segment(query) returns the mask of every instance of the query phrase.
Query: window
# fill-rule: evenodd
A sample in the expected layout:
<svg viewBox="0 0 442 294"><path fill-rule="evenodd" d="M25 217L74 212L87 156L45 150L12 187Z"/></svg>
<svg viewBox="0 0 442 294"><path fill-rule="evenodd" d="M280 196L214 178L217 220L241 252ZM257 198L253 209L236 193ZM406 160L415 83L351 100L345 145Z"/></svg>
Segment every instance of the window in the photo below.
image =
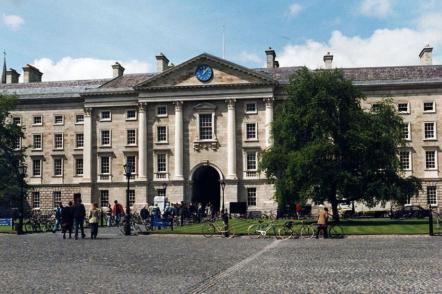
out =
<svg viewBox="0 0 442 294"><path fill-rule="evenodd" d="M82 114L77 114L75 117L75 123L78 124L83 124L84 122L84 115Z"/></svg>
<svg viewBox="0 0 442 294"><path fill-rule="evenodd" d="M256 127L256 123L247 123L246 126L246 139L248 140L252 140L257 139Z"/></svg>
<svg viewBox="0 0 442 294"><path fill-rule="evenodd" d="M157 196L166 196L166 190L164 189L159 189L155 190L157 191Z"/></svg>
<svg viewBox="0 0 442 294"><path fill-rule="evenodd" d="M432 205L436 205L437 203L437 199L436 186L427 186L427 204Z"/></svg>
<svg viewBox="0 0 442 294"><path fill-rule="evenodd" d="M78 148L83 148L84 144L84 134L82 133L78 133L76 134L75 143L75 147Z"/></svg>
<svg viewBox="0 0 442 294"><path fill-rule="evenodd" d="M248 206L256 206L256 188L254 187L249 187L251 188L247 188L247 202Z"/></svg>
<svg viewBox="0 0 442 294"><path fill-rule="evenodd" d="M200 137L199 135L200 140L211 140L213 137L213 127L212 114L200 114L199 117L199 131Z"/></svg>
<svg viewBox="0 0 442 294"><path fill-rule="evenodd" d="M101 133L101 146L110 146L111 144L111 134L109 130L102 130Z"/></svg>
<svg viewBox="0 0 442 294"><path fill-rule="evenodd" d="M435 102L433 101L431 102L424 102L423 108L424 112L435 112Z"/></svg>
<svg viewBox="0 0 442 294"><path fill-rule="evenodd" d="M246 156L246 166L247 170L252 171L256 171L257 169L257 152L248 152Z"/></svg>
<svg viewBox="0 0 442 294"><path fill-rule="evenodd" d="M156 109L156 113L157 117L166 117L167 115L167 106L165 105L158 105Z"/></svg>
<svg viewBox="0 0 442 294"><path fill-rule="evenodd" d="M399 156L400 156L400 160L401 168L405 170L410 170L411 168L411 152L409 151L400 151Z"/></svg>
<svg viewBox="0 0 442 294"><path fill-rule="evenodd" d="M58 207L58 205L61 201L61 191L54 191L53 194L53 206L54 208Z"/></svg>
<svg viewBox="0 0 442 294"><path fill-rule="evenodd" d="M35 208L39 208L40 206L40 193L38 192L32 192L32 207Z"/></svg>
<svg viewBox="0 0 442 294"><path fill-rule="evenodd" d="M131 173L134 174L136 173L136 156L131 155L126 157L126 164L131 165L132 168Z"/></svg>
<svg viewBox="0 0 442 294"><path fill-rule="evenodd" d="M75 174L76 176L80 176L83 175L83 158L76 158L75 161Z"/></svg>
<svg viewBox="0 0 442 294"><path fill-rule="evenodd" d="M64 116L62 115L55 115L54 118L54 124L57 125L63 125L64 123Z"/></svg>
<svg viewBox="0 0 442 294"><path fill-rule="evenodd" d="M135 190L129 190L128 192L129 196L128 194L129 198L129 206L133 206L135 202Z"/></svg>
<svg viewBox="0 0 442 294"><path fill-rule="evenodd" d="M379 111L380 107L380 104L373 104L371 109L374 113L375 112Z"/></svg>
<svg viewBox="0 0 442 294"><path fill-rule="evenodd" d="M36 159L32 160L32 176L36 177L40 177L41 175L41 160L39 159Z"/></svg>
<svg viewBox="0 0 442 294"><path fill-rule="evenodd" d="M157 172L160 173L165 173L167 170L167 163L166 154L162 153L158 154L157 155Z"/></svg>
<svg viewBox="0 0 442 294"><path fill-rule="evenodd" d="M17 137L14 143L14 150L20 150L21 148L22 138L19 137L18 139Z"/></svg>
<svg viewBox="0 0 442 294"><path fill-rule="evenodd" d="M20 126L21 124L21 118L19 117L13 117L13 124Z"/></svg>
<svg viewBox="0 0 442 294"><path fill-rule="evenodd" d="M109 111L101 111L100 114L100 121L111 121L111 112Z"/></svg>
<svg viewBox="0 0 442 294"><path fill-rule="evenodd" d="M33 116L33 125L42 125L42 116L40 115L36 116Z"/></svg>
<svg viewBox="0 0 442 294"><path fill-rule="evenodd" d="M137 112L134 110L127 110L126 115L126 120L136 120L137 118Z"/></svg>
<svg viewBox="0 0 442 294"><path fill-rule="evenodd" d="M403 126L403 136L405 140L411 140L411 134L410 130L411 128L411 124L409 123L405 123Z"/></svg>
<svg viewBox="0 0 442 294"><path fill-rule="evenodd" d="M57 149L63 149L63 134L59 133L55 133L57 134L54 134L54 148Z"/></svg>
<svg viewBox="0 0 442 294"><path fill-rule="evenodd" d="M401 113L409 113L409 104L407 103L399 103L397 104L398 112Z"/></svg>
<svg viewBox="0 0 442 294"><path fill-rule="evenodd" d="M131 130L127 130L127 145L136 145L136 130L134 129L129 129Z"/></svg>
<svg viewBox="0 0 442 294"><path fill-rule="evenodd" d="M110 174L110 157L106 156L101 156L100 165L100 173L103 174Z"/></svg>
<svg viewBox="0 0 442 294"><path fill-rule="evenodd" d="M54 167L53 174L55 176L62 176L63 174L63 168L62 166L63 162L61 158L54 158L53 163L54 164L53 169Z"/></svg>
<svg viewBox="0 0 442 294"><path fill-rule="evenodd" d="M257 112L257 105L254 101L253 103L246 103L245 106L245 112L248 114L256 114Z"/></svg>
<svg viewBox="0 0 442 294"><path fill-rule="evenodd" d="M167 130L166 126L158 126L157 129L157 142L167 142Z"/></svg>
<svg viewBox="0 0 442 294"><path fill-rule="evenodd" d="M437 163L436 155L436 151L434 150L430 151L426 151L425 154L426 165L426 169L436 169Z"/></svg>
<svg viewBox="0 0 442 294"><path fill-rule="evenodd" d="M109 191L107 190L100 190L100 207L107 207L109 203Z"/></svg>
<svg viewBox="0 0 442 294"><path fill-rule="evenodd" d="M41 150L42 148L42 135L40 134L33 134L33 149L36 149Z"/></svg>
<svg viewBox="0 0 442 294"><path fill-rule="evenodd" d="M435 139L436 137L436 126L434 122L427 122L425 123L424 124L424 139Z"/></svg>

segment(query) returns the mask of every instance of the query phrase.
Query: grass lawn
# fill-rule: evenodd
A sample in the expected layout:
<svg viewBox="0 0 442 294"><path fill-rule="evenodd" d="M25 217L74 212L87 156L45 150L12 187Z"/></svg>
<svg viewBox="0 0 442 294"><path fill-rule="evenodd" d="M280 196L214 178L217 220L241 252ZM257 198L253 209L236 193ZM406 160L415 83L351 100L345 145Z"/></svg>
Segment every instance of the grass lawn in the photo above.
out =
<svg viewBox="0 0 442 294"><path fill-rule="evenodd" d="M345 235L371 235L394 234L428 234L428 219L414 219L392 220L388 218L375 218L371 219L355 219L343 220L340 224L343 228ZM203 228L203 224L193 224L180 227L174 227L173 232L169 229L155 230L154 233L196 234L201 234ZM250 225L258 222L257 220L239 219L231 219L229 223L237 235L247 235L247 229ZM281 225L287 220L277 220L275 225ZM437 232L436 224L435 226L435 232ZM294 221L298 224L299 224L299 221ZM222 224L220 220L218 224Z"/></svg>
<svg viewBox="0 0 442 294"><path fill-rule="evenodd" d="M15 232L15 230L13 230L11 226L0 226L0 233L6 233Z"/></svg>

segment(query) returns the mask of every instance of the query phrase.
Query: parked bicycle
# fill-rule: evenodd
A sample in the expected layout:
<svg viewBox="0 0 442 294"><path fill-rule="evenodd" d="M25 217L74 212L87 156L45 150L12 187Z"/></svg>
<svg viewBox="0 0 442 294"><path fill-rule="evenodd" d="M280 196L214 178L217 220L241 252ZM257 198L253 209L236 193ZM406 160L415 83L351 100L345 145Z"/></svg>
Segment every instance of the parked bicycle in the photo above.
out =
<svg viewBox="0 0 442 294"><path fill-rule="evenodd" d="M235 232L232 227L233 226L227 226L227 228L225 228L224 224L222 221L218 220L207 220L202 226L202 234L207 238L217 235L221 236L222 237L227 237L232 238L235 236Z"/></svg>
<svg viewBox="0 0 442 294"><path fill-rule="evenodd" d="M261 238L261 237L265 238L272 235L278 238L278 229L274 221L266 222L259 220L258 224L253 224L249 226L247 232L248 232L248 236L253 239Z"/></svg>

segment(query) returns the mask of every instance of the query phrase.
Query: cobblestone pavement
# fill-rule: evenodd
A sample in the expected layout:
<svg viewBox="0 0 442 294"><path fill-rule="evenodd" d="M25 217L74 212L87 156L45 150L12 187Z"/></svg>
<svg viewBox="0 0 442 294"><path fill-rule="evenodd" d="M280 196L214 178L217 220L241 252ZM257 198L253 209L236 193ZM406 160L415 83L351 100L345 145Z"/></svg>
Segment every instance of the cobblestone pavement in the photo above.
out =
<svg viewBox="0 0 442 294"><path fill-rule="evenodd" d="M59 234L46 233L22 236L0 235L0 293L442 293L442 238L421 236L352 237L339 240L251 240L247 238L224 239L220 238L206 239L200 236L156 235L124 237L111 230L101 230L97 240L63 240Z"/></svg>

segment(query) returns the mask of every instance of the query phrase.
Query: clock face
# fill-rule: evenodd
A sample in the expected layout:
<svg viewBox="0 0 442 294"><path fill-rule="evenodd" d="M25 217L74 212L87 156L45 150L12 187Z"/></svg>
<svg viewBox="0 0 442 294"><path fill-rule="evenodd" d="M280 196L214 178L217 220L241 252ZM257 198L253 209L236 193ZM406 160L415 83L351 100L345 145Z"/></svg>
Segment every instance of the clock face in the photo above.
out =
<svg viewBox="0 0 442 294"><path fill-rule="evenodd" d="M213 72L212 68L208 65L207 64L203 64L198 66L195 72L195 76L198 77L196 78L202 82L206 82L210 80L213 76Z"/></svg>

